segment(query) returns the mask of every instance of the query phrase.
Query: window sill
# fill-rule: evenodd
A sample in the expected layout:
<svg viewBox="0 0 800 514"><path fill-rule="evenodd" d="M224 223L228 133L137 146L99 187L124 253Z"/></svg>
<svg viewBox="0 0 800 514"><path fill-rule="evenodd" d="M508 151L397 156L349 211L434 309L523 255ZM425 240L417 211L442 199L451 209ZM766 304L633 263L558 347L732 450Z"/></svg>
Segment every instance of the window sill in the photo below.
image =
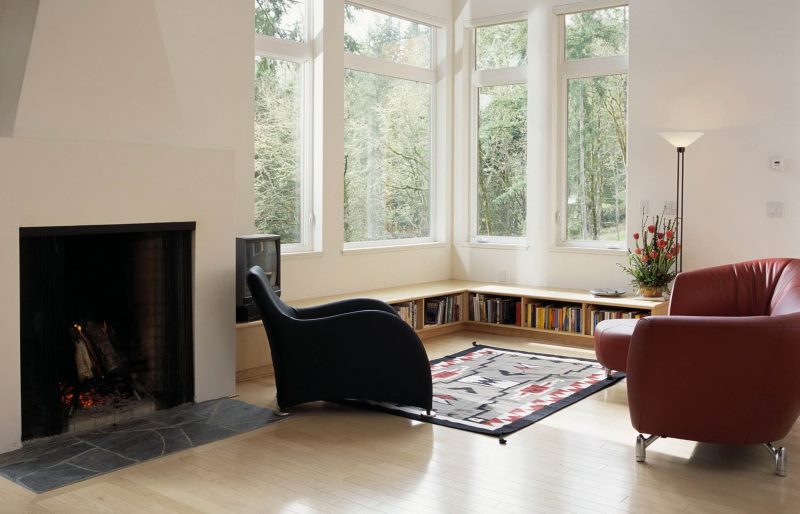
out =
<svg viewBox="0 0 800 514"><path fill-rule="evenodd" d="M485 249L508 250L528 250L530 246L526 243L497 243L489 242L485 243L471 242L456 243L456 247L463 248L478 248Z"/></svg>
<svg viewBox="0 0 800 514"><path fill-rule="evenodd" d="M550 252L557 253L571 253L591 255L606 255L619 257L624 256L628 253L626 248L617 248L593 247L571 246L555 246L550 248Z"/></svg>
<svg viewBox="0 0 800 514"><path fill-rule="evenodd" d="M371 246L344 248L341 251L343 255L352 255L378 253L419 250L441 248L448 246L448 243L439 241L432 241L430 242L414 243Z"/></svg>
<svg viewBox="0 0 800 514"><path fill-rule="evenodd" d="M282 251L281 256L282 261L283 260L308 259L309 258L320 258L325 254L321 251L314 251L300 250L302 251L286 252Z"/></svg>

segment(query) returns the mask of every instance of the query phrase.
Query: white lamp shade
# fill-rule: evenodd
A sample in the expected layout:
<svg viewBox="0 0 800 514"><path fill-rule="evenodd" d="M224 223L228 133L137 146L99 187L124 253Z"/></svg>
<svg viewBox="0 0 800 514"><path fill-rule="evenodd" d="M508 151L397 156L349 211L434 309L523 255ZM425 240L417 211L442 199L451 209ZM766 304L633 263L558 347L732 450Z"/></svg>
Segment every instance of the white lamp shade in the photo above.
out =
<svg viewBox="0 0 800 514"><path fill-rule="evenodd" d="M672 132L663 132L659 133L664 139L677 148L684 148L689 146L700 138L705 133L701 132L676 131Z"/></svg>

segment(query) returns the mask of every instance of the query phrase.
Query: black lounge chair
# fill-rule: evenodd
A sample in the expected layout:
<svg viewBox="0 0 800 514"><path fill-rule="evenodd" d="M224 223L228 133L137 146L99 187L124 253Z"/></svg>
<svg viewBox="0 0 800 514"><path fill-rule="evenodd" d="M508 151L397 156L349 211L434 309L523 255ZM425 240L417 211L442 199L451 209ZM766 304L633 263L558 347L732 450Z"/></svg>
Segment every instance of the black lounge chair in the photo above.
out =
<svg viewBox="0 0 800 514"><path fill-rule="evenodd" d="M281 412L294 405L320 400L331 401L353 399L395 403L425 409L429 415L432 407L432 380L428 356L416 332L400 318L391 306L379 300L363 298L342 301L306 308L294 308L285 304L273 291L262 268L255 266L248 271L247 282L254 301L261 313L271 352L277 389L277 402Z"/></svg>

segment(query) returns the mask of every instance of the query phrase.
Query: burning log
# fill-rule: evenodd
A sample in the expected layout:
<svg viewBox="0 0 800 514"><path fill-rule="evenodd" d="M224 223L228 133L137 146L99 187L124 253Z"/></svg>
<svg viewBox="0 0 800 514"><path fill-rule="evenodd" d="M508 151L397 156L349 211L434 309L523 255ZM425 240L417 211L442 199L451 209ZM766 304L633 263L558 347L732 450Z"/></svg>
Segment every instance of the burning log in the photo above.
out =
<svg viewBox="0 0 800 514"><path fill-rule="evenodd" d="M71 336L75 346L74 355L79 383L94 378L93 365L86 343L80 331L80 327L76 325L71 328Z"/></svg>
<svg viewBox="0 0 800 514"><path fill-rule="evenodd" d="M113 372L119 369L121 365L121 361L117 353L111 343L108 325L105 322L101 325L94 322L88 322L86 325L86 333L89 339L101 357L105 371L109 373Z"/></svg>

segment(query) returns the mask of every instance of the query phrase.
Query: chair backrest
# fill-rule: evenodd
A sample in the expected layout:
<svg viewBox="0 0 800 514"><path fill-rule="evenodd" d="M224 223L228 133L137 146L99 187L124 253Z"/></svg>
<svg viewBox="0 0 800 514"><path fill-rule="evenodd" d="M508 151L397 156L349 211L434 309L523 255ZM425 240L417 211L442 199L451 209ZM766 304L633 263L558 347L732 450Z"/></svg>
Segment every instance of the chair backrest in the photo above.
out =
<svg viewBox="0 0 800 514"><path fill-rule="evenodd" d="M265 323L265 328L270 326L277 327L282 326L285 322L297 317L295 309L287 305L276 295L267 278L266 274L262 268L258 266L254 266L247 272L247 281L250 292L257 307L261 313ZM268 334L271 335L269 328L267 328Z"/></svg>
<svg viewBox="0 0 800 514"><path fill-rule="evenodd" d="M800 259L791 259L783 270L774 290L770 303L769 315L778 315L800 313Z"/></svg>
<svg viewBox="0 0 800 514"><path fill-rule="evenodd" d="M779 304L780 309L776 312L775 293L779 285L784 283L782 278L786 269L790 267L796 272L796 259L775 259L755 260L680 273L675 282L670 307L670 314L743 317L770 315L785 309L787 304Z"/></svg>

